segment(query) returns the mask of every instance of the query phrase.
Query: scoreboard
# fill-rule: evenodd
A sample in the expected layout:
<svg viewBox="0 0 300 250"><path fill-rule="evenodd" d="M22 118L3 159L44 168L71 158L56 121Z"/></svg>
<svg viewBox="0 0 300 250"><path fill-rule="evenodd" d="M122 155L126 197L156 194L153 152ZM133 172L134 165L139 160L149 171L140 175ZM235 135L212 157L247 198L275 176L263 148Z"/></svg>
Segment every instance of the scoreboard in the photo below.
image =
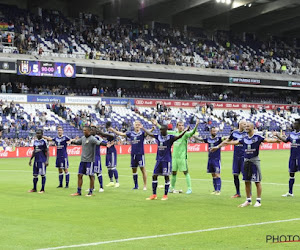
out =
<svg viewBox="0 0 300 250"><path fill-rule="evenodd" d="M60 77L75 78L76 76L76 66L77 65L68 63L50 62L35 61L25 60L18 60L17 63L17 74L19 75L36 76L41 76Z"/></svg>

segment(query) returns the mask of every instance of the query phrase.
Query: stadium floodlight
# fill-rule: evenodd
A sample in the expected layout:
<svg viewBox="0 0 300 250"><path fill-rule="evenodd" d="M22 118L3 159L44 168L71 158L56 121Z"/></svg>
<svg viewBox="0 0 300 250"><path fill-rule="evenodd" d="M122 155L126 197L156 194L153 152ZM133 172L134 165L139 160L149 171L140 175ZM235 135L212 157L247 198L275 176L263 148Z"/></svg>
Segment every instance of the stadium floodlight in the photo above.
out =
<svg viewBox="0 0 300 250"><path fill-rule="evenodd" d="M225 3L227 1L225 0L221 0L222 3Z"/></svg>
<svg viewBox="0 0 300 250"><path fill-rule="evenodd" d="M220 3L222 1L220 0L216 0L217 3Z"/></svg>
<svg viewBox="0 0 300 250"><path fill-rule="evenodd" d="M230 5L231 4L231 0L226 0L226 4Z"/></svg>

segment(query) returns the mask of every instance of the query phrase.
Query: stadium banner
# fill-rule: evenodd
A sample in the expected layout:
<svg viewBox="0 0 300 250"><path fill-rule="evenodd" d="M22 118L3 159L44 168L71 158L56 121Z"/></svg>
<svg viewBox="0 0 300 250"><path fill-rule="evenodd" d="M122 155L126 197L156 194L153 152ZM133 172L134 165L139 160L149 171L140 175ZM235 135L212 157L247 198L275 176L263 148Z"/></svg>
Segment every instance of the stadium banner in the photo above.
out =
<svg viewBox="0 0 300 250"><path fill-rule="evenodd" d="M16 147L18 148L6 147L7 148L0 147L0 158L9 158L26 157L30 157L33 152L33 147ZM260 150L283 150L291 148L290 143L285 144L285 143L272 144L270 143L264 143L260 145ZM188 144L188 152L208 152L208 145L205 143L197 143L195 144ZM67 150L69 156L80 156L82 152L82 146L69 146ZM120 154L131 154L131 145L116 145L117 153ZM146 154L155 153L157 152L157 144L144 144ZM49 150L50 156L56 156L56 147L50 145ZM234 145L229 145L222 148L222 151L234 151ZM101 146L101 155L106 155L106 148Z"/></svg>
<svg viewBox="0 0 300 250"><path fill-rule="evenodd" d="M5 101L23 102L27 103L27 95L19 94L10 94L0 93L0 100Z"/></svg>
<svg viewBox="0 0 300 250"><path fill-rule="evenodd" d="M194 107L197 105L203 106L208 104L209 105L213 105L214 108L227 109L249 109L253 107L256 109L263 107L268 110L273 110L279 107L282 110L288 110L291 108L289 107L298 106L300 105L294 105L272 104L265 104L259 103L261 104L253 103L243 103L227 102L223 102L201 101L177 101L179 100L174 101L164 100L142 99L135 99L135 105L140 106L146 106L153 107L157 105L159 103L168 107Z"/></svg>
<svg viewBox="0 0 300 250"><path fill-rule="evenodd" d="M118 98L103 98L101 99L107 103L105 104L114 105L127 105L128 103L129 101L131 105L134 105L135 104L135 100L134 99Z"/></svg>
<svg viewBox="0 0 300 250"><path fill-rule="evenodd" d="M101 102L101 97L94 97L88 96L84 97L74 96L66 96L65 99L65 103L70 104L98 104L96 103Z"/></svg>
<svg viewBox="0 0 300 250"><path fill-rule="evenodd" d="M300 82L289 81L288 83L288 87L293 87L300 88Z"/></svg>
<svg viewBox="0 0 300 250"><path fill-rule="evenodd" d="M260 85L261 84L261 80L257 79L243 78L234 77L230 77L229 79L229 83L232 83L247 84Z"/></svg>
<svg viewBox="0 0 300 250"><path fill-rule="evenodd" d="M65 97L63 96L47 95L28 95L27 98L27 102L34 102L49 103L56 102L65 103Z"/></svg>

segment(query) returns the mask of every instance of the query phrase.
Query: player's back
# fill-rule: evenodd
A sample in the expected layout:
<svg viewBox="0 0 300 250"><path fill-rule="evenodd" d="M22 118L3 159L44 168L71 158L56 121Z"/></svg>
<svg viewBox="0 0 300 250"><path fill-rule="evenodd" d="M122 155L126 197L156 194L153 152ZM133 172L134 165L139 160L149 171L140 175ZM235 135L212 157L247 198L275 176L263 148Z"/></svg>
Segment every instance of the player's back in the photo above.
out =
<svg viewBox="0 0 300 250"><path fill-rule="evenodd" d="M95 148L95 157L96 159L100 159L101 155L100 157L100 151L101 153L100 149L100 145L96 145ZM97 135L95 135L95 138L99 141L103 141L101 137Z"/></svg>
<svg viewBox="0 0 300 250"><path fill-rule="evenodd" d="M106 138L108 142L113 143L115 142L116 138L114 134L112 133L107 133L108 136ZM112 146L107 148L107 155L110 154L115 154L117 153L115 145L113 144Z"/></svg>

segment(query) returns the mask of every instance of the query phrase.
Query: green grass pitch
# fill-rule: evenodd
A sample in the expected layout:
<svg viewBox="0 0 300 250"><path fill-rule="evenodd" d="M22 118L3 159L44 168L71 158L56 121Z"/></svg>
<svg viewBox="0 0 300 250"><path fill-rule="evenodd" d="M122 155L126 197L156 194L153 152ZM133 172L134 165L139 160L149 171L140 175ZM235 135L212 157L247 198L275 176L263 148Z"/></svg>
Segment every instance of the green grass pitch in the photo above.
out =
<svg viewBox="0 0 300 250"><path fill-rule="evenodd" d="M35 249L75 245L173 233L256 223L300 218L300 176L296 175L296 182L294 188L295 197L284 198L280 196L288 191L288 163L289 151L261 151L261 160L263 183L262 207L258 208L251 207L241 208L236 207L245 200L244 183L241 181L242 199L230 199L235 191L231 172L232 152L222 152L222 192L220 196L211 195L212 187L211 176L206 173L207 153L189 153L189 167L192 179L193 194L169 194L169 201L148 201L144 199L151 194L151 175L155 161L155 154L146 154L146 162L148 173L148 191L138 190L130 190L133 186L129 155L118 155L118 164L120 188L106 188L104 193L95 192L95 197L71 197L70 194L76 192L79 157L69 157L71 177L69 189L57 189L58 177L54 158L50 158L50 165L47 169L46 194L26 193L32 186L32 168L28 166L29 158L9 159L0 159L0 249ZM237 228L231 228L157 238L142 239L124 242L113 242L101 245L81 247L79 249L225 249L300 248L300 243L290 243L278 244L266 243L266 235L299 235L300 221L291 221L272 224L257 225ZM180 173L177 178L177 189L187 190L184 176ZM104 166L104 184L108 183L107 171ZM88 178L84 177L83 191L88 187ZM163 190L158 189L158 197L162 198ZM139 171L139 183L142 188L141 174ZM160 176L159 185L163 184L164 180ZM38 189L42 185L39 178ZM98 180L95 185L98 189Z"/></svg>

